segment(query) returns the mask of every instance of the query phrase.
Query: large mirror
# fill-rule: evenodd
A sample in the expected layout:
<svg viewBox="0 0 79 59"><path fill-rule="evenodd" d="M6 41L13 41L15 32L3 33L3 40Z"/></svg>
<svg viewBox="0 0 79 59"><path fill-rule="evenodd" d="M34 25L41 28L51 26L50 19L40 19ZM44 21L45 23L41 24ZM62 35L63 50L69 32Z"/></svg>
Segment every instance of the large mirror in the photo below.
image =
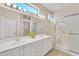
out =
<svg viewBox="0 0 79 59"><path fill-rule="evenodd" d="M27 33L30 32L30 16L23 15L23 36L26 36Z"/></svg>
<svg viewBox="0 0 79 59"><path fill-rule="evenodd" d="M19 14L9 10L2 8L0 8L0 39L6 39L10 38L17 37L17 20L19 20Z"/></svg>

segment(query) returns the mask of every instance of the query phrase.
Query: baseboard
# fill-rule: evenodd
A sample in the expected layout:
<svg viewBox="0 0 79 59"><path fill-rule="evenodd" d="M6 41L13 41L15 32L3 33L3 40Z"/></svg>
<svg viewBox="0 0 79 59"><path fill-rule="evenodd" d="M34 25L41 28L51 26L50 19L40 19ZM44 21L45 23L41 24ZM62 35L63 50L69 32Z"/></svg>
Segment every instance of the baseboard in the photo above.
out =
<svg viewBox="0 0 79 59"><path fill-rule="evenodd" d="M61 51L71 55L72 56L79 56L79 54L74 53L64 49L58 47L54 48L57 49Z"/></svg>

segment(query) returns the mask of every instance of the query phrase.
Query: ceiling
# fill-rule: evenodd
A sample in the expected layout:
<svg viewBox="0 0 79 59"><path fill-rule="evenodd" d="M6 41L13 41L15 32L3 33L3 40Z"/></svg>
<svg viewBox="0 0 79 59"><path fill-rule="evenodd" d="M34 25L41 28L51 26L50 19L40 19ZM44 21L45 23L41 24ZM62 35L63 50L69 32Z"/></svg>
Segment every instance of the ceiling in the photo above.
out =
<svg viewBox="0 0 79 59"><path fill-rule="evenodd" d="M42 3L42 5L50 10L50 11L55 12L59 10L61 10L70 6L79 6L79 3Z"/></svg>

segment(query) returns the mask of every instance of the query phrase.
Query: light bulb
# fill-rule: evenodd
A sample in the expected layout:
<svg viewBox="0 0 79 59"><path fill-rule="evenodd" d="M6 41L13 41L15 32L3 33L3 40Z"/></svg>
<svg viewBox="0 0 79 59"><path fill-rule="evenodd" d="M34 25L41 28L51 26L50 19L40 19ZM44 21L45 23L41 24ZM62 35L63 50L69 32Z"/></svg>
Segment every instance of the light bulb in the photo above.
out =
<svg viewBox="0 0 79 59"><path fill-rule="evenodd" d="M26 12L26 9L23 9L24 12Z"/></svg>
<svg viewBox="0 0 79 59"><path fill-rule="evenodd" d="M13 6L14 8L18 8L17 7L14 3Z"/></svg>
<svg viewBox="0 0 79 59"><path fill-rule="evenodd" d="M21 9L23 8L19 7L20 10L23 10Z"/></svg>

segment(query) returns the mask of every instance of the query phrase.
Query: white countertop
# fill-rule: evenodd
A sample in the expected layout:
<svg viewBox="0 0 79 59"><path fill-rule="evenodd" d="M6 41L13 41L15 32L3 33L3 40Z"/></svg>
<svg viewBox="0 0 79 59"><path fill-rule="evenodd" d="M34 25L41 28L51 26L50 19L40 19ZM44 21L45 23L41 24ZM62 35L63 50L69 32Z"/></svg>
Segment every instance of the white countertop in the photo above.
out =
<svg viewBox="0 0 79 59"><path fill-rule="evenodd" d="M39 35L35 35L37 36L33 39L29 37L25 36L23 37L13 38L10 40L0 41L0 52L1 52L11 49L21 46L27 44L41 40L43 40L43 39L51 37L50 35L45 35L41 36ZM20 41L15 41L18 39Z"/></svg>

